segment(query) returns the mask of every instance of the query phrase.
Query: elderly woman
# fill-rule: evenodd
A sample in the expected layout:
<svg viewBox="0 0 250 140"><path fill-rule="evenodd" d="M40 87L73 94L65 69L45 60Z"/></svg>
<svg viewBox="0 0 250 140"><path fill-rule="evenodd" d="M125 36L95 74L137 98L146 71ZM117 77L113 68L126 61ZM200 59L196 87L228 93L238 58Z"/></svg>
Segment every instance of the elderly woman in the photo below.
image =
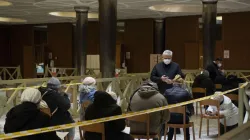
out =
<svg viewBox="0 0 250 140"><path fill-rule="evenodd" d="M94 95L96 91L96 80L92 77L86 77L82 82L83 84L79 86L80 98L80 120L84 120L84 117L85 113L82 107L82 104L87 101L93 102L94 100Z"/></svg>
<svg viewBox="0 0 250 140"><path fill-rule="evenodd" d="M226 119L226 126L227 132L237 127L238 125L238 108L234 105L229 97L222 95L218 95L212 98L212 99L220 102L220 106L219 111L220 115L224 115ZM207 110L206 109L206 114L209 115L214 115L218 113L218 111L216 107L214 106L209 106ZM224 119L221 119L220 122L220 134L224 134Z"/></svg>
<svg viewBox="0 0 250 140"><path fill-rule="evenodd" d="M40 111L38 107L38 105L41 99L41 94L39 90L31 88L26 88L28 89L24 90L21 96L21 104L16 106L10 110L7 114L6 121L4 127L4 132L7 133L11 133L21 131L36 129L50 126L50 117L46 114ZM59 138L57 137L55 132L48 132L50 133L45 133L34 135L24 137L16 138L19 140L59 140Z"/></svg>

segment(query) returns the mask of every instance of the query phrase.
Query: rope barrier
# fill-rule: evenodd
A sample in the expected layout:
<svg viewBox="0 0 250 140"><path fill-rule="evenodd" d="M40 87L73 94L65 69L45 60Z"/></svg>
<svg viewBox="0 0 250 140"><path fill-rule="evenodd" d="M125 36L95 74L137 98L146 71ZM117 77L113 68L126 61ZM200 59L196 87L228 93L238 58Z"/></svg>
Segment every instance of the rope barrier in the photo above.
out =
<svg viewBox="0 0 250 140"><path fill-rule="evenodd" d="M247 86L248 82L246 82L238 88L219 93L215 95L208 96L201 98L188 101L176 104L174 104L162 107L135 112L128 113L120 115L103 118L92 120L85 121L62 125L54 126L50 127L42 128L31 130L16 132L15 133L3 134L0 135L0 140L7 139L15 138L20 137L38 134L55 131L67 129L75 127L84 126L111 121L117 120L119 119L123 119L131 117L140 115L147 114L173 108L189 104L193 103L198 102L209 99L214 96L219 95L223 95L237 90L243 88Z"/></svg>

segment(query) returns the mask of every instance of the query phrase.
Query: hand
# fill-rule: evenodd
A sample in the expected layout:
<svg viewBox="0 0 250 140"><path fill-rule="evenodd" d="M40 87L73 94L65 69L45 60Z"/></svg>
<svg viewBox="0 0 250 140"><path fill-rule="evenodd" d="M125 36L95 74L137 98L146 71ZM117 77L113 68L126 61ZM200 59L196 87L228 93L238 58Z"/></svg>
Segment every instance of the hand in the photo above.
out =
<svg viewBox="0 0 250 140"><path fill-rule="evenodd" d="M164 83L168 78L168 76L167 78L164 74L161 78L161 79Z"/></svg>
<svg viewBox="0 0 250 140"><path fill-rule="evenodd" d="M212 112L210 111L206 111L206 115L212 116L210 115L212 115Z"/></svg>

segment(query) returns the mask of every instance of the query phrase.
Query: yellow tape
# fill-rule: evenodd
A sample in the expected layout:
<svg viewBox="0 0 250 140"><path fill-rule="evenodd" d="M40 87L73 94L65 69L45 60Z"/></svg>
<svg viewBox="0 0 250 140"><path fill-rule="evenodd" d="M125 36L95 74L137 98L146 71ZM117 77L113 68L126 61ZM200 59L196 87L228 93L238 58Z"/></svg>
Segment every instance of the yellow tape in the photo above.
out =
<svg viewBox="0 0 250 140"><path fill-rule="evenodd" d="M109 117L92 120L74 123L62 125L55 126L37 129L24 131L16 132L15 133L3 134L0 135L0 140L4 139L8 139L31 135L44 133L46 132L50 132L54 131L67 129L75 127L91 125L92 124L102 123L104 122L111 121L119 119L123 119L131 117L140 115L147 114L160 111L177 107L193 103L202 101L208 99L209 99L215 95L210 95L212 96L208 96L201 98L192 100L176 104L174 104L162 107L151 109L135 112L125 114ZM220 95L223 95L237 90L241 88L243 88L249 83L244 83L243 85L238 88L237 88L220 93Z"/></svg>

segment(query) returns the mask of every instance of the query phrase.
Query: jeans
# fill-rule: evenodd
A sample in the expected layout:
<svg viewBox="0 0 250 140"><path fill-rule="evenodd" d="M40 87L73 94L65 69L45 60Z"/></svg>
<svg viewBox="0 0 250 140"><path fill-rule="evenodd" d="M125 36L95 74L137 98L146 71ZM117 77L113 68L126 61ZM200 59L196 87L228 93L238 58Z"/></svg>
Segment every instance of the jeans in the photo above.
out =
<svg viewBox="0 0 250 140"><path fill-rule="evenodd" d="M171 113L170 121L167 123L172 124L183 124L183 115L175 113ZM174 133L174 128L169 127L171 128L169 128L168 136L168 140L172 140ZM187 140L190 140L190 137L189 128L186 128L186 136ZM186 123L189 123L189 118L186 114Z"/></svg>

